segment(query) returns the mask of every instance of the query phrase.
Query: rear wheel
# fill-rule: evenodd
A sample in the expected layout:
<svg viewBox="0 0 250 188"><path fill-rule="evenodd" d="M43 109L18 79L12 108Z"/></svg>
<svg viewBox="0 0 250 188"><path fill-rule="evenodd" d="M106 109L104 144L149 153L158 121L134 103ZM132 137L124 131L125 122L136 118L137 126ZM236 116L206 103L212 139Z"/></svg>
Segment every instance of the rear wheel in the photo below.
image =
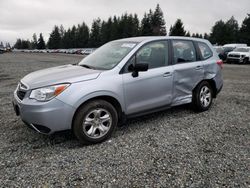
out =
<svg viewBox="0 0 250 188"><path fill-rule="evenodd" d="M101 142L109 138L111 135L114 129L117 125L118 120L118 116L116 111L114 107L109 103L107 101L101 100L94 100L96 101L91 101L83 105L76 113L73 123L73 131L75 135L81 143L86 144L92 144Z"/></svg>
<svg viewBox="0 0 250 188"><path fill-rule="evenodd" d="M213 97L213 91L210 85L207 81L203 81L197 86L193 92L193 99L192 103L194 107L195 110L200 111L205 111L209 109L212 103Z"/></svg>

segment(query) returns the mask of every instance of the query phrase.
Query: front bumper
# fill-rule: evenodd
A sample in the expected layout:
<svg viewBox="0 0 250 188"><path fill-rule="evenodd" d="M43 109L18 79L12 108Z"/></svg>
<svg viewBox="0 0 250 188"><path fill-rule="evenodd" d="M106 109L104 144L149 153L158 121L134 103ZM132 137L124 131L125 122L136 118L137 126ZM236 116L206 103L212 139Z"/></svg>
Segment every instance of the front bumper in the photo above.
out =
<svg viewBox="0 0 250 188"><path fill-rule="evenodd" d="M234 58L230 57L230 59L228 56L227 61L227 63L243 63L244 58Z"/></svg>
<svg viewBox="0 0 250 188"><path fill-rule="evenodd" d="M75 108L55 98L47 102L39 102L35 100L27 98L27 97L22 100L19 99L15 90L14 95L13 104L16 115L20 115L21 118L24 123L38 132L46 134L51 134L55 132L64 130L71 129L71 125L75 110L77 110Z"/></svg>

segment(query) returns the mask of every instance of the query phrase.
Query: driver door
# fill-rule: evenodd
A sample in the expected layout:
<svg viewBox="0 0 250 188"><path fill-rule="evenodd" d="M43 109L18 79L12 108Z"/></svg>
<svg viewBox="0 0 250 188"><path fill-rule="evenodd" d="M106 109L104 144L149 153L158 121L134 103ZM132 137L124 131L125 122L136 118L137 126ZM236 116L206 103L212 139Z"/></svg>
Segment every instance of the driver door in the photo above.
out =
<svg viewBox="0 0 250 188"><path fill-rule="evenodd" d="M166 106L171 104L172 100L173 69L171 65L169 67L168 42L166 41L155 41L147 44L140 48L127 64L125 67L125 72L123 73L123 77L124 95L126 107L126 113L127 115L153 109L154 108ZM149 67L148 71L144 72L139 72L138 77L133 77L129 69L129 65L136 63L147 63Z"/></svg>

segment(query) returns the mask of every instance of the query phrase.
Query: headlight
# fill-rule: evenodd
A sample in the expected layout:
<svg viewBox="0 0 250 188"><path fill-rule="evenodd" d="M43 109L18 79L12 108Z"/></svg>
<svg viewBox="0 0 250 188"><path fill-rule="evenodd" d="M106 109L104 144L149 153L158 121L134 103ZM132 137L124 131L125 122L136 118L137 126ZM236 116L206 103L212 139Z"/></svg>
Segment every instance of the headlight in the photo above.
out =
<svg viewBox="0 0 250 188"><path fill-rule="evenodd" d="M36 99L38 101L48 101L52 99L53 98L58 95L66 89L70 84L60 84L58 85L54 85L45 87L32 90L30 95L29 98L34 99Z"/></svg>

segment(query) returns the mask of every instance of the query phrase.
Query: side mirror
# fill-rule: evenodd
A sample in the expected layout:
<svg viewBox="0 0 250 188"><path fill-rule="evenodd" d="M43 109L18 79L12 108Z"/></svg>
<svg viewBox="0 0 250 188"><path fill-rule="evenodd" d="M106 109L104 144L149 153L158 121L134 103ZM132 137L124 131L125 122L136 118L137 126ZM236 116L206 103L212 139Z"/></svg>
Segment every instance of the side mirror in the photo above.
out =
<svg viewBox="0 0 250 188"><path fill-rule="evenodd" d="M131 64L129 68L129 70L133 71L132 72L132 76L134 77L138 77L139 73L138 75L138 72L144 72L148 70L148 64L146 63L137 63L134 65Z"/></svg>
<svg viewBox="0 0 250 188"><path fill-rule="evenodd" d="M140 72L144 72L148 70L148 64L146 63L136 63L134 66L134 71Z"/></svg>

